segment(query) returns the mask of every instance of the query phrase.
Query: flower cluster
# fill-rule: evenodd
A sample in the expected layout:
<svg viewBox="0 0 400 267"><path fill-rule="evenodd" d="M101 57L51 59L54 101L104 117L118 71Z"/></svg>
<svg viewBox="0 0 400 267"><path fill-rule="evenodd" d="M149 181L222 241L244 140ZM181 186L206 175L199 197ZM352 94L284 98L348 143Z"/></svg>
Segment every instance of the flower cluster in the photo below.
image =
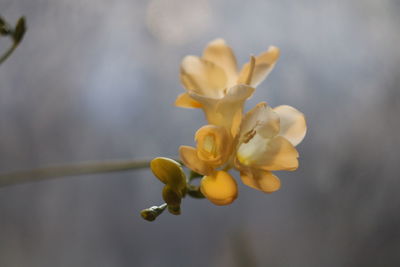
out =
<svg viewBox="0 0 400 267"><path fill-rule="evenodd" d="M258 56L252 58L238 71L236 59L232 50L221 38L208 43L202 57L192 56L186 56L182 61L180 74L182 83L187 92L178 96L175 103L177 107L190 108L199 108L204 111L208 124L200 128L195 134L196 147L181 146L179 150L182 162L190 169L204 176L201 180L200 189L203 195L215 205L226 205L232 203L236 198L238 193L236 180L227 172L233 168L238 170L243 184L270 194L280 188L280 180L271 171L285 170L292 171L298 168L298 159L299 155L295 147L302 141L306 133L306 122L303 114L291 106L284 105L272 108L263 101L246 113L243 112L244 102L254 94L255 89L268 75L274 67L279 57L279 49L273 46Z"/></svg>

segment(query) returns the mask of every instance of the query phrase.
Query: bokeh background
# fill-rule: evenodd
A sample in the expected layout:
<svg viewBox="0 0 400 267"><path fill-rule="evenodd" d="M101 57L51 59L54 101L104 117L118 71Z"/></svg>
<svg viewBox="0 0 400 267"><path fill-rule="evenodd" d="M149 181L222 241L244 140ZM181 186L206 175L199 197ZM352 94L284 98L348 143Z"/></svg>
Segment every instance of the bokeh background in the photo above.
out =
<svg viewBox="0 0 400 267"><path fill-rule="evenodd" d="M0 66L0 172L39 167L43 165L91 160L124 159L176 155L179 144L193 145L193 133L205 123L201 111L180 109L173 106L174 98L183 91L178 77L180 60L187 54L200 55L206 43L217 37L225 38L236 52L240 64L246 62L250 54L258 54L271 45L281 47L282 55L275 69L247 104L246 110L263 100L274 106L285 104L292 105L307 114L309 134L298 147L301 157L299 171L277 173L282 181L281 191L268 195L240 185L240 196L233 205L218 208L205 200L184 199L182 215L178 217L165 213L152 223L142 220L139 215L140 210L162 202L160 193L162 186L148 170L110 174L92 175L0 188L0 266L61 267L78 266L306 266L400 266L400 166L399 162L400 98L400 3L396 0L271 1L205 0L159 0L143 1L115 0L0 0L0 14L13 24L22 14L27 17L28 30L21 45L6 63ZM3 37L0 41L1 52L11 44Z"/></svg>

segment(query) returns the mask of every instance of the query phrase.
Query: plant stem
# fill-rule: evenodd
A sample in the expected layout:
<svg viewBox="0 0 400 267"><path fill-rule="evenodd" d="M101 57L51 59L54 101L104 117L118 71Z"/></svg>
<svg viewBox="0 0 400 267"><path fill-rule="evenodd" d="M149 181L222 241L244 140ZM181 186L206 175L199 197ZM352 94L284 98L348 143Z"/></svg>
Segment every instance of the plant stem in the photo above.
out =
<svg viewBox="0 0 400 267"><path fill-rule="evenodd" d="M0 64L1 64L13 53L16 48L17 48L18 44L17 42L14 42L12 46L0 57Z"/></svg>
<svg viewBox="0 0 400 267"><path fill-rule="evenodd" d="M24 183L34 182L53 179L61 177L89 174L135 170L150 167L150 160L126 160L124 161L115 161L93 162L86 162L75 164L71 164L52 166L24 171L20 171L2 174L0 174L0 188L13 185Z"/></svg>

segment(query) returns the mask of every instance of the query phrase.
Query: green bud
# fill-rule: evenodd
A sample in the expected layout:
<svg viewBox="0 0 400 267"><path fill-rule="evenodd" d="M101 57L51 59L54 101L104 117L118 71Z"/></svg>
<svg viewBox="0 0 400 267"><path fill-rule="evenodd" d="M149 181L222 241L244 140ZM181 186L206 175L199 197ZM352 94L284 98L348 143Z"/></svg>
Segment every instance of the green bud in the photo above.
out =
<svg viewBox="0 0 400 267"><path fill-rule="evenodd" d="M171 214L176 215L180 215L181 213L181 211L180 206L169 206L168 204L168 210Z"/></svg>
<svg viewBox="0 0 400 267"><path fill-rule="evenodd" d="M21 42L26 31L26 24L25 19L26 18L22 17L18 20L15 30L12 36L15 43L17 43Z"/></svg>
<svg viewBox="0 0 400 267"><path fill-rule="evenodd" d="M140 213L143 219L144 219L148 221L153 221L164 211L167 206L165 203L159 206L153 206L147 209L142 210Z"/></svg>
<svg viewBox="0 0 400 267"><path fill-rule="evenodd" d="M167 185L163 187L162 195L164 200L168 205L169 206L180 206L182 197L182 195L179 191L175 191L171 186Z"/></svg>
<svg viewBox="0 0 400 267"><path fill-rule="evenodd" d="M188 195L194 198L199 198L197 199L205 198L205 196L201 193L200 188L199 186L189 185L188 184L187 193Z"/></svg>
<svg viewBox="0 0 400 267"><path fill-rule="evenodd" d="M1 17L0 18L0 35L7 35L11 34L11 29L7 22Z"/></svg>

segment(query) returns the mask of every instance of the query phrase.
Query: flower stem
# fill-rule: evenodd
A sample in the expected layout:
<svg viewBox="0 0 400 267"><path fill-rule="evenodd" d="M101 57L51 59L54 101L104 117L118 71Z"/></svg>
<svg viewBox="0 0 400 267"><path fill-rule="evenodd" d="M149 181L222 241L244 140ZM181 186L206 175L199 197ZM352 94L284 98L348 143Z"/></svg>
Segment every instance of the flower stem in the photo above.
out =
<svg viewBox="0 0 400 267"><path fill-rule="evenodd" d="M1 64L13 53L16 48L17 48L18 44L17 42L14 42L12 46L0 57L0 64Z"/></svg>
<svg viewBox="0 0 400 267"><path fill-rule="evenodd" d="M150 167L150 160L122 160L120 161L89 162L44 167L36 169L0 174L0 188L17 184L34 182L53 179L68 176L72 176L88 174L134 170Z"/></svg>

